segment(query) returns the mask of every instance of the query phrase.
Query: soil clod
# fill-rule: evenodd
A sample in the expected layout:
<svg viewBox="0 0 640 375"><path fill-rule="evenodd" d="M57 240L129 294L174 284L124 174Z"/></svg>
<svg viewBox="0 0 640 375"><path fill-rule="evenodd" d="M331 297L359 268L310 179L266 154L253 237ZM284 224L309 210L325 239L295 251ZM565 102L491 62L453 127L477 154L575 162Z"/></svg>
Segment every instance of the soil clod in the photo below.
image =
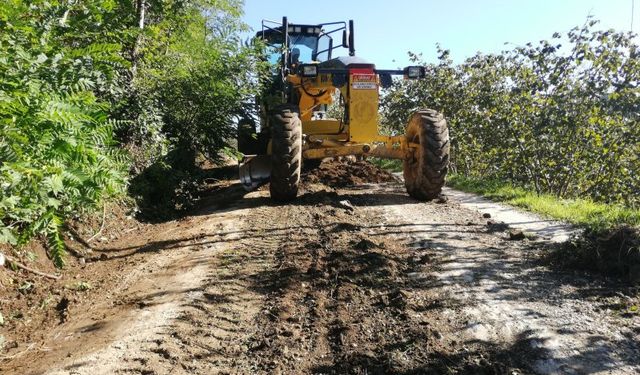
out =
<svg viewBox="0 0 640 375"><path fill-rule="evenodd" d="M367 239L362 239L354 244L354 249L365 251L376 248L379 248L379 245Z"/></svg>
<svg viewBox="0 0 640 375"><path fill-rule="evenodd" d="M521 230L513 229L508 232L509 239L515 241L524 240L526 237L525 233Z"/></svg>
<svg viewBox="0 0 640 375"><path fill-rule="evenodd" d="M303 175L303 181L307 183L321 183L329 186L338 187L342 187L373 183L396 182L397 180L392 174L365 161L346 161L342 162L334 161L325 161L317 168Z"/></svg>

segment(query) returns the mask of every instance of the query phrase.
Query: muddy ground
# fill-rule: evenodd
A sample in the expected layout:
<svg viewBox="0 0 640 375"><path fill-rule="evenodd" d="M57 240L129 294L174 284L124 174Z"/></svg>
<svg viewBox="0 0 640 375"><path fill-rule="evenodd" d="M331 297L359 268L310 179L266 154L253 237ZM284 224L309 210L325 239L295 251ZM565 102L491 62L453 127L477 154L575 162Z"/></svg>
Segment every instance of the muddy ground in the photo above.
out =
<svg viewBox="0 0 640 375"><path fill-rule="evenodd" d="M634 374L640 372L640 320L637 290L624 284L585 274L548 268L542 261L550 245L539 239L511 239L507 229L450 198L422 204L409 198L394 177L375 168L360 177L348 171L357 167L335 163L306 174L300 198L290 205L272 204L265 189L246 194L233 182L221 183L197 211L179 220L153 225L134 226L92 246L91 258L73 261L63 279L55 283L0 268L3 284L13 292L28 279L33 290L19 293L32 307L25 308L4 292L1 310L6 319L1 332L7 343L0 356L1 374L250 374L388 374L533 374ZM17 304L8 308L5 300Z"/></svg>

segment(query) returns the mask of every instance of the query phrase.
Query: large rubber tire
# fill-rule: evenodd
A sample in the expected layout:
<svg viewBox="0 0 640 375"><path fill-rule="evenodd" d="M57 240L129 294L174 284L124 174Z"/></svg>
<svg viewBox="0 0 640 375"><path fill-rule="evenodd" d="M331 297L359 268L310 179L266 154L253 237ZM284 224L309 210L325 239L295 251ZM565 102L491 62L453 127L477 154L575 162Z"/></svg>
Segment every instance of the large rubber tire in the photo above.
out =
<svg viewBox="0 0 640 375"><path fill-rule="evenodd" d="M297 195L302 163L302 125L298 115L299 111L297 107L290 105L284 105L277 108L273 113L271 124L272 150L271 159L272 163L270 189L271 198L276 201L285 202L295 199Z"/></svg>
<svg viewBox="0 0 640 375"><path fill-rule="evenodd" d="M408 142L421 145L417 148L413 159L403 160L403 172L406 189L409 195L419 200L426 201L437 198L440 194L444 185L448 167L450 150L449 133L446 121L442 115L435 110L423 109L413 114L408 123L406 131L406 138Z"/></svg>

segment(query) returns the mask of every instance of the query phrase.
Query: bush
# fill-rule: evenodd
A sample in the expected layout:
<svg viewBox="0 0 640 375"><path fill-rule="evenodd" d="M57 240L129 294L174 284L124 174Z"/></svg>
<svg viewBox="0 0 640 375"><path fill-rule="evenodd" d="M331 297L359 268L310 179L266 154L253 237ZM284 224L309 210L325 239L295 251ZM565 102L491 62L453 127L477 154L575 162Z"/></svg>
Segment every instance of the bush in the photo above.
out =
<svg viewBox="0 0 640 375"><path fill-rule="evenodd" d="M172 151L166 156L161 158L147 168L141 173L132 178L129 190L130 196L134 198L139 212L139 218L147 221L156 222L174 218L178 212L191 208L198 196L198 183L202 174L200 169L193 167L193 156L188 156L186 161L185 156L176 151Z"/></svg>
<svg viewBox="0 0 640 375"><path fill-rule="evenodd" d="M632 33L592 30L597 21L589 21L582 27L571 30L564 39L557 33L548 41L530 44L494 55L477 55L458 65L452 63L447 50L441 50L438 64L424 64L420 56L412 55L413 60L426 66L427 78L419 81L399 81L384 95L382 105L385 122L390 132L402 132L410 112L417 107L430 107L445 113L452 135L452 170L470 176L506 180L531 188L539 193L550 193L560 197L587 197L604 202L615 202L636 206L640 203L640 175L633 172L640 170L640 128L637 124L640 116L640 96L638 90L640 67L639 52Z"/></svg>
<svg viewBox="0 0 640 375"><path fill-rule="evenodd" d="M135 175L147 168L130 191L142 200L144 207L187 207L194 187L194 155L202 153L214 160L226 149L234 131L234 118L244 113L246 100L251 94L251 70L256 62L254 47L242 46L238 37L241 2L237 0L153 1L116 1L94 0L79 1L9 0L0 3L0 228L0 242L18 245L41 233L47 236L52 258L57 266L64 266L64 247L59 230L67 218L79 212L94 209L102 200L124 193L129 172Z"/></svg>
<svg viewBox="0 0 640 375"><path fill-rule="evenodd" d="M115 69L126 62L118 56L118 46L99 43L68 46L55 39L60 23L55 6L45 3L38 7L28 7L19 1L0 6L0 92L0 242L23 244L37 234L47 235L51 258L59 268L64 264L64 246L60 234L60 228L66 218L75 213L95 206L104 198L121 193L125 184L126 158L114 146L112 135L117 123L108 119L108 104L98 98L95 93L110 90L117 75Z"/></svg>

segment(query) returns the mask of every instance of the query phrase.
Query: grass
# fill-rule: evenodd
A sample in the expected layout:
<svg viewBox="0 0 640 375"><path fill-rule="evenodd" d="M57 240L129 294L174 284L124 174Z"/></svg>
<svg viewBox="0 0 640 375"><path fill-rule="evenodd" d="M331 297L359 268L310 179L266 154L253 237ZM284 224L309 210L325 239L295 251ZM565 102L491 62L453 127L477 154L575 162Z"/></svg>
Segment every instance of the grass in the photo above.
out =
<svg viewBox="0 0 640 375"><path fill-rule="evenodd" d="M392 159L370 158L366 160L382 169L384 169L393 172L402 172L403 168L402 160Z"/></svg>
<svg viewBox="0 0 640 375"><path fill-rule="evenodd" d="M489 199L510 204L553 219L569 222L582 227L596 231L600 231L612 229L621 225L640 226L640 209L635 209L616 204L610 204L595 202L589 199L562 199L550 194L538 194L533 191L520 187L515 186L507 182L496 180L475 178L455 174L447 176L447 185L460 190L481 195ZM395 172L402 172L402 161L374 158L369 158L368 161L381 168Z"/></svg>
<svg viewBox="0 0 640 375"><path fill-rule="evenodd" d="M495 201L503 202L555 219L565 221L596 231L608 230L621 225L640 226L640 210L626 207L621 205L601 203L586 199L564 199L548 194L539 194L503 181L489 180L467 177L460 175L450 175L447 180L447 185L457 189L478 194Z"/></svg>

